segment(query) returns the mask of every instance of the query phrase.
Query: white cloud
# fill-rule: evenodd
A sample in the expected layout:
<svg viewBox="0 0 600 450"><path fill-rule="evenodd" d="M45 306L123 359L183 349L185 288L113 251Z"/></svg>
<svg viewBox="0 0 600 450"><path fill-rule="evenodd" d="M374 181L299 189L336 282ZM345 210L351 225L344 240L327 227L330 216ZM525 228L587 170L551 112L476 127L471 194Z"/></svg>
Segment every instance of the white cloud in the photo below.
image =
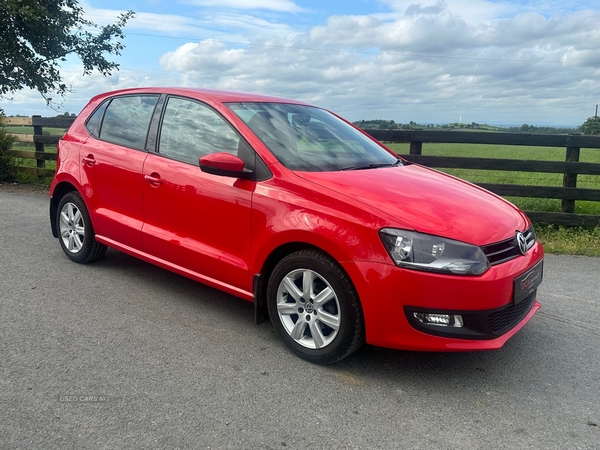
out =
<svg viewBox="0 0 600 450"><path fill-rule="evenodd" d="M284 23L270 21L262 18L250 15L229 13L220 13L212 15L206 15L203 19L204 26L212 26L214 31L215 27L221 30L227 30L231 33L233 29L244 33L243 42L247 42L263 35L283 35L296 33L294 29L289 25ZM216 34L213 30L212 35Z"/></svg>
<svg viewBox="0 0 600 450"><path fill-rule="evenodd" d="M256 36L266 34L281 34L293 33L293 28L289 25L284 23L271 21L252 15L234 13L230 11L210 11L187 16L168 14L162 14L142 12L136 12L135 17L127 23L126 31L144 31L155 35L162 34L179 37L184 36L203 38L204 37L216 37L228 39L236 39L242 42L250 41L248 36ZM87 19L100 25L114 23L119 15L127 11L123 11L95 8L84 4Z"/></svg>
<svg viewBox="0 0 600 450"><path fill-rule="evenodd" d="M245 52L244 50L227 49L224 43L212 40L206 40L197 44L193 43L187 43L180 47L174 52L168 53L162 56L160 61L162 66L167 70L183 72L200 72L205 71L209 66L211 71L217 71L221 73L225 73L234 68L241 63Z"/></svg>
<svg viewBox="0 0 600 450"><path fill-rule="evenodd" d="M396 13L388 14L387 17L396 18L400 16L410 16L441 13L444 11L449 11L459 16L467 23L488 23L505 15L516 11L515 5L508 2L495 2L483 0L471 0L467 1L461 0L379 0L379 2L393 9Z"/></svg>
<svg viewBox="0 0 600 450"><path fill-rule="evenodd" d="M163 33L171 35L179 35L192 34L197 35L210 33L211 31L204 27L205 22L191 17L169 14L160 14L141 12L136 12L135 17L127 23L127 30L138 30L151 31L154 33ZM89 5L84 4L87 19L100 25L114 23L119 15L125 13L127 10L114 10L94 8Z"/></svg>
<svg viewBox="0 0 600 450"><path fill-rule="evenodd" d="M565 116L576 117L573 122L581 122L587 115L577 110L590 101L591 86L599 87L598 74L600 65L600 35L595 24L600 23L600 12L580 12L559 18L548 19L538 14L527 13L486 23L468 24L462 17L435 3L431 9L414 8L411 16L404 15L390 22L370 16L335 16L306 33L260 39L247 47L231 49L225 43L209 40L186 44L162 57L161 64L165 69L179 73L186 84L204 86L266 92L315 102L343 113L354 119L380 117L404 121L453 121L461 113L467 121L489 121L543 123L559 122Z"/></svg>

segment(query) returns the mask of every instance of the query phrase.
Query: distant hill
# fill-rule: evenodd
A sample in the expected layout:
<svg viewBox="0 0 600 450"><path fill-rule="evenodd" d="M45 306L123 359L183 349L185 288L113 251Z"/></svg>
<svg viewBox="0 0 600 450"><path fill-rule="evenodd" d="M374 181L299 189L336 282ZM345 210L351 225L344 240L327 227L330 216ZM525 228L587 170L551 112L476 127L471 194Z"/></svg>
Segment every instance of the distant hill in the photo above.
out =
<svg viewBox="0 0 600 450"><path fill-rule="evenodd" d="M352 122L361 129L388 129L411 130L415 129L436 130L450 130L454 129L493 132L504 132L530 134L572 134L582 132L577 128L560 128L543 126L539 127L532 125L524 124L519 127L504 127L485 124L481 124L474 122L470 124L463 123L435 124L420 124L412 121L407 124L397 123L393 120L385 120L378 119L374 120L361 120Z"/></svg>

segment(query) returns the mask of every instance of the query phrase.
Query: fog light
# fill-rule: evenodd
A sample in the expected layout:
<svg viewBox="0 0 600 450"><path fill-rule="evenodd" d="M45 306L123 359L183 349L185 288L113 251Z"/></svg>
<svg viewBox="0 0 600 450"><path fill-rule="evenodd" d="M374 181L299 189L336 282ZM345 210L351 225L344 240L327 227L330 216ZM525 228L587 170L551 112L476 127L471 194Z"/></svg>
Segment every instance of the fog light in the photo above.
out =
<svg viewBox="0 0 600 450"><path fill-rule="evenodd" d="M423 324L439 326L448 327L463 327L463 321L462 316L458 315L439 314L414 312L413 314L416 319Z"/></svg>

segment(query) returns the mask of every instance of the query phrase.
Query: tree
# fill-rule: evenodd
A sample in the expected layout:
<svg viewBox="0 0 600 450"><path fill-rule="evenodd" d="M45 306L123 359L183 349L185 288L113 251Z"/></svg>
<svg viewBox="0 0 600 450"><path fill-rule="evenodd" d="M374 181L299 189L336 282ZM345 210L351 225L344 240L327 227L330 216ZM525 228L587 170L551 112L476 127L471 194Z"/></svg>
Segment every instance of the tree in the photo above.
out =
<svg viewBox="0 0 600 450"><path fill-rule="evenodd" d="M579 128L583 134L588 135L596 135L600 134L600 117L596 116L588 118Z"/></svg>
<svg viewBox="0 0 600 450"><path fill-rule="evenodd" d="M124 37L122 29L135 14L131 11L120 15L115 23L101 27L84 18L84 12L76 0L0 0L0 98L25 88L29 88L39 91L49 105L52 101L51 94L55 93L62 96L71 89L65 84L60 72L60 63L66 61L66 57L72 54L77 56L83 64L83 75L89 75L95 70L105 76L109 75L120 66L105 57L111 55L119 55L124 46L121 41Z"/></svg>
<svg viewBox="0 0 600 450"><path fill-rule="evenodd" d="M16 165L13 156L9 152L13 144L16 140L5 128L3 124L3 118L4 116L2 110L0 110L0 181L11 181L15 175Z"/></svg>

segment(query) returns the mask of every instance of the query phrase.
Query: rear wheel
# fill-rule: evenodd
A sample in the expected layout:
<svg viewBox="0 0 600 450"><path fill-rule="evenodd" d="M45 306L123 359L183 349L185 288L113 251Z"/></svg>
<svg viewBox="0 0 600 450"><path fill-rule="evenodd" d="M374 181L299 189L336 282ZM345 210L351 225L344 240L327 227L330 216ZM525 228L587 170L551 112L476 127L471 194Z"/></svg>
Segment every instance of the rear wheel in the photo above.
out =
<svg viewBox="0 0 600 450"><path fill-rule="evenodd" d="M363 316L358 296L348 276L335 260L318 250L303 250L288 255L277 264L269 280L267 294L269 313L275 329L280 337L291 350L299 356L314 363L327 364L341 360L358 349L364 340Z"/></svg>
<svg viewBox="0 0 600 450"><path fill-rule="evenodd" d="M107 248L105 245L98 243L95 239L95 233L86 207L80 195L75 192L68 192L60 201L58 207L58 213L56 218L60 244L65 254L72 260L79 263L88 263L96 260L103 256Z"/></svg>

